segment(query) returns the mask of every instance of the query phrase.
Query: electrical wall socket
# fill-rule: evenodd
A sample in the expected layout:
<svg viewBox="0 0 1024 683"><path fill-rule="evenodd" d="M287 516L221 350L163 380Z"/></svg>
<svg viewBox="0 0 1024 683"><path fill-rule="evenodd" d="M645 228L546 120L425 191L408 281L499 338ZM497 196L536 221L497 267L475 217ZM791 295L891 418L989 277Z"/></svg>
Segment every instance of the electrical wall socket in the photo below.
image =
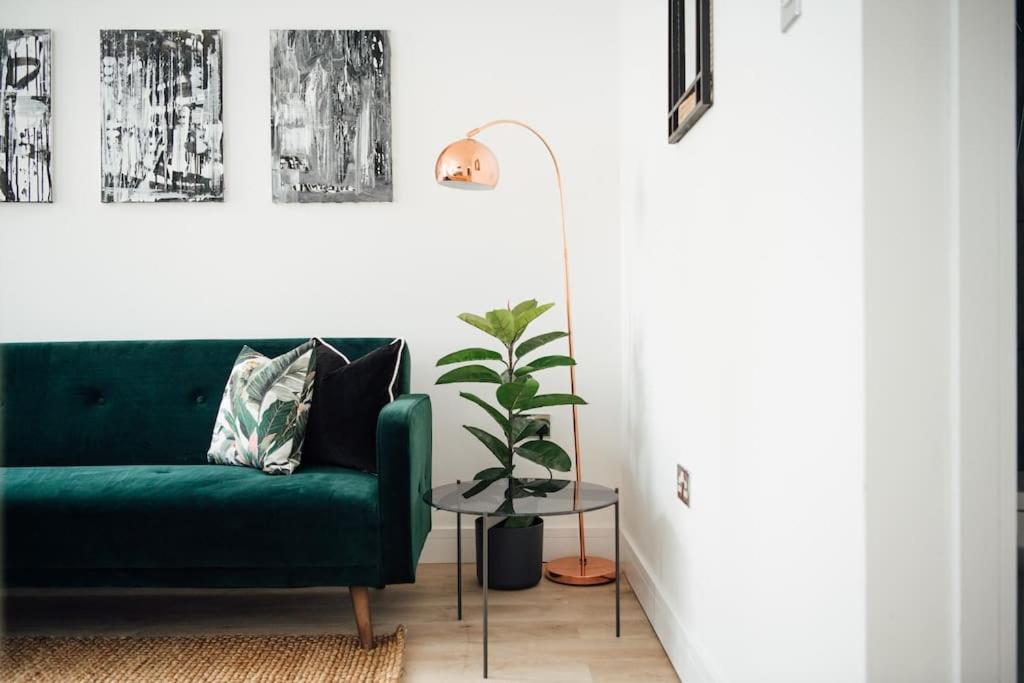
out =
<svg viewBox="0 0 1024 683"><path fill-rule="evenodd" d="M529 416L535 420L543 422L545 426L540 429L537 433L538 438L550 438L551 434L551 415L547 414L533 414Z"/></svg>
<svg viewBox="0 0 1024 683"><path fill-rule="evenodd" d="M690 507L690 476L688 471L680 465L677 465L677 497L688 507Z"/></svg>

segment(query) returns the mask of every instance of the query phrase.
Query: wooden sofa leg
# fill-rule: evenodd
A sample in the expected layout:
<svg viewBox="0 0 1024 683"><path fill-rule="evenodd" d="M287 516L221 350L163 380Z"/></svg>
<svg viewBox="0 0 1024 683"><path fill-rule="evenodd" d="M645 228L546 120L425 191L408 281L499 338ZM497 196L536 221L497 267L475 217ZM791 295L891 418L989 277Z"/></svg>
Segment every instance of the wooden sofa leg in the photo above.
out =
<svg viewBox="0 0 1024 683"><path fill-rule="evenodd" d="M349 588L359 638L363 649L372 649L373 645L373 636L368 587L362 586L353 586Z"/></svg>

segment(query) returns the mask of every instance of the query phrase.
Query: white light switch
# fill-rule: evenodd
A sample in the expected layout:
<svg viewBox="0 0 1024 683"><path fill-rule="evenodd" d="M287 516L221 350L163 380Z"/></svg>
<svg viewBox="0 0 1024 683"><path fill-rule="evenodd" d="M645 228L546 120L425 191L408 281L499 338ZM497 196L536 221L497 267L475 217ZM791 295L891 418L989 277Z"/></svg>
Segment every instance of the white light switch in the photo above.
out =
<svg viewBox="0 0 1024 683"><path fill-rule="evenodd" d="M785 33L802 14L801 0L780 0L780 23L781 31Z"/></svg>

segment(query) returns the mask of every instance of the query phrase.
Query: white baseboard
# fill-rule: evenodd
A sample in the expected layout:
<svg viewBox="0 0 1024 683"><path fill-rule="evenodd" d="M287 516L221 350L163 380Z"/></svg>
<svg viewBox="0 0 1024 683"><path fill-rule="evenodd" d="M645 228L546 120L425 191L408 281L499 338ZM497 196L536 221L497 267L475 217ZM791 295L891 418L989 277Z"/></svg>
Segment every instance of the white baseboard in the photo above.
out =
<svg viewBox="0 0 1024 683"><path fill-rule="evenodd" d="M687 632L678 616L666 599L658 583L649 569L649 565L636 550L628 535L623 531L621 542L621 555L623 570L631 586L680 679L689 683L713 683L726 680L724 676L710 661L702 649Z"/></svg>
<svg viewBox="0 0 1024 683"><path fill-rule="evenodd" d="M452 527L434 527L428 536L420 557L420 563L448 563L455 562L457 553L456 544L456 529ZM572 527L549 527L545 524L543 557L544 561L577 554L579 546L578 531ZM614 539L613 528L605 527L594 527L589 525L585 528L588 554L592 554L610 559L614 559ZM475 543L472 517L468 517L462 529L462 549L464 562L472 562L475 555Z"/></svg>

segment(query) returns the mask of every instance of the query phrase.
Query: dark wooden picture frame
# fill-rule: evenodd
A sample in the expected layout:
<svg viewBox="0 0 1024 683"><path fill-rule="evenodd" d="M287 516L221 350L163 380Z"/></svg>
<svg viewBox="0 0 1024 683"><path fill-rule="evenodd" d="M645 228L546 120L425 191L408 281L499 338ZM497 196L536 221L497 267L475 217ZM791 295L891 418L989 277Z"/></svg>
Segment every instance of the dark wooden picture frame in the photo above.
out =
<svg viewBox="0 0 1024 683"><path fill-rule="evenodd" d="M669 70L668 143L677 143L711 106L713 102L711 40L711 0L669 0ZM686 6L690 6L692 16L686 16ZM687 65L688 53L693 64Z"/></svg>

